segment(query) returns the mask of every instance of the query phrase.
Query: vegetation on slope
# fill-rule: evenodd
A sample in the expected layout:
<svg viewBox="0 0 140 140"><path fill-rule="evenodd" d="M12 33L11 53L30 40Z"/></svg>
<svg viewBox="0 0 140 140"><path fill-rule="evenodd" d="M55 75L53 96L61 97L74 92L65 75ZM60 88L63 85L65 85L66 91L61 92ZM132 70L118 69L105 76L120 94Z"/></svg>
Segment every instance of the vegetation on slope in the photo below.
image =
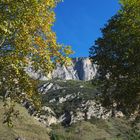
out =
<svg viewBox="0 0 140 140"><path fill-rule="evenodd" d="M20 105L17 104L16 107L16 109L18 109L20 113L20 115L16 118L13 119L14 123L14 125L13 127L9 127L5 124L3 124L3 116L4 110L2 101L0 101L0 132L0 140L14 140L18 137L24 138L26 140L49 140L49 137L47 128L41 124L28 114L27 110Z"/></svg>
<svg viewBox="0 0 140 140"><path fill-rule="evenodd" d="M59 125L53 127L53 131L51 133L51 140L139 140L140 138L140 125L139 127L137 123L137 129L136 126L132 128L132 124L127 120L118 118L114 118L107 120L105 120L97 119L94 118L89 121L84 121L76 123L69 127L66 127L66 128Z"/></svg>
<svg viewBox="0 0 140 140"><path fill-rule="evenodd" d="M17 104L16 107L20 112L20 114L18 118L14 118L14 127L10 129L7 125L2 123L3 121L3 115L4 111L2 102L0 102L0 112L1 110L0 119L0 140L14 140L19 136L23 138L25 138L25 140L75 140L139 140L140 138L140 125L139 121L134 125L132 122L124 118L111 118L107 120L97 119L98 118L93 118L87 121L78 121L77 123L73 124L68 127L64 127L60 124L51 126L49 129L42 125L38 122L31 116L27 113L27 110L20 105ZM95 94L96 88L91 85L93 84L89 81L87 82L77 81L73 81L71 80L66 82L64 81L57 80L55 81L50 81L61 85L61 87L65 87L65 92L61 94L61 91L59 95L59 90L53 94L54 90L50 90L47 94L48 95L43 95L44 99L44 104L48 105L48 101L53 98L57 95L63 97L65 94L65 96L69 94L76 93L76 91L79 91L82 93L81 91L89 91L87 92L89 93L85 92L83 95L81 94L81 98L87 100L95 97L92 95ZM74 104L72 104L68 101L66 104L62 102L62 106L54 103L54 107L58 110L58 113L63 113L64 109L64 107L68 107L73 106L69 109L76 107L81 103L76 101L73 101ZM83 88L77 88L81 86L83 87ZM84 90L84 88L85 87L86 90Z"/></svg>
<svg viewBox="0 0 140 140"><path fill-rule="evenodd" d="M56 90L51 89L47 91L47 93L42 95L42 99L43 105L45 105L51 107L54 112L59 116L63 114L65 110L72 111L76 111L76 108L80 107L83 102L88 102L86 101L95 99L95 96L97 92L96 87L93 86L91 81L85 81L87 82L81 81L77 81L71 80L67 81L57 80L52 80L48 82L54 84L61 88ZM66 98L66 101L61 103L59 101L60 98ZM68 98L66 97L70 95L70 98ZM52 100L54 100L54 102L49 102Z"/></svg>

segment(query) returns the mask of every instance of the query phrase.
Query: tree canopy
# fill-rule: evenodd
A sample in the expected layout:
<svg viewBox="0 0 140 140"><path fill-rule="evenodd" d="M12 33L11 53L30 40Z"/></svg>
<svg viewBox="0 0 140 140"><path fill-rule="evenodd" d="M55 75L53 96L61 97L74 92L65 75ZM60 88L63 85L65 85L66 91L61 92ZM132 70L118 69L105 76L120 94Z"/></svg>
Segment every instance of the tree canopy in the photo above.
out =
<svg viewBox="0 0 140 140"><path fill-rule="evenodd" d="M57 43L56 34L53 32L52 27L55 20L55 16L54 9L60 0L1 0L0 3L0 96L2 96L4 101L9 100L15 102L19 102L25 98L37 104L41 103L40 102L37 97L36 86L37 82L29 77L25 71L25 67L29 66L30 63L35 70L39 69L43 72L47 74L53 70L57 62L64 64L70 62L69 56L72 52L69 46L64 47L64 46Z"/></svg>
<svg viewBox="0 0 140 140"><path fill-rule="evenodd" d="M102 30L102 36L96 40L95 45L90 48L90 56L94 63L99 64L99 74L100 72L99 81L101 84L100 88L101 92L101 100L104 105L111 108L116 108L123 111L126 115L130 115L139 111L140 107L140 13L140 0L121 0L121 10L115 15L111 18Z"/></svg>

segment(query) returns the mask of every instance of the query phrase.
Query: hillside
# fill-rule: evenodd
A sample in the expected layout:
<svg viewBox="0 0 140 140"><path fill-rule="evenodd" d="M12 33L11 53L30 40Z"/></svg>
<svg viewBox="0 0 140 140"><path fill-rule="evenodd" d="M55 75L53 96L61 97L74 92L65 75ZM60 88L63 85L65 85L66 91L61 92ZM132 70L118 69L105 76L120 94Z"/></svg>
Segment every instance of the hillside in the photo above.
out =
<svg viewBox="0 0 140 140"><path fill-rule="evenodd" d="M139 140L138 137L139 139L138 135L129 131L131 127L130 128L130 123L128 123L128 121L121 119L114 119L104 120L92 118L90 121L82 121L72 125L73 126L67 127L63 127L59 125L53 127L54 129L52 132L52 137L55 138L51 140ZM132 133L132 137L131 135Z"/></svg>
<svg viewBox="0 0 140 140"><path fill-rule="evenodd" d="M111 118L110 116L102 115L104 109L99 105L91 104L95 101L95 97L98 92L95 86L92 85L92 81L75 81L71 80L67 81L57 79L53 80L41 82L39 86L39 91L42 97L43 105L42 110L38 113L31 116L27 113L30 112L29 107L27 110L20 105L17 104L16 107L20 112L19 118L14 118L14 127L10 128L5 124L3 124L3 108L1 100L0 103L0 112L1 110L0 119L0 140L14 140L18 137L25 138L20 140L140 140L140 125L139 121L134 125L132 121L129 120L124 117L117 117ZM85 118L85 111L87 112L87 116Z"/></svg>
<svg viewBox="0 0 140 140"><path fill-rule="evenodd" d="M44 125L43 125L37 121L32 117L29 115L26 109L19 105L16 105L16 110L17 108L20 112L20 116L18 118L14 118L14 127L10 128L5 124L1 123L3 122L3 111L4 113L2 101L0 101L0 140L17 140L15 139L19 137L24 138L20 140L49 140L48 130L46 129Z"/></svg>
<svg viewBox="0 0 140 140"><path fill-rule="evenodd" d="M51 140L140 140L140 124L138 120L134 126L133 122L121 115L121 113L116 111L115 117L111 118L111 112L102 107L96 103L95 98L98 92L96 86L93 86L92 81L79 81L71 80L67 81L56 79L58 80L53 80L41 83L39 90L41 92L42 96L43 105L50 108L51 110L50 112L46 109L42 114L40 121L44 122L46 120L45 124L47 124L47 120L50 124L52 129L51 136ZM108 112L107 114L104 112ZM52 120L52 125L51 123Z"/></svg>

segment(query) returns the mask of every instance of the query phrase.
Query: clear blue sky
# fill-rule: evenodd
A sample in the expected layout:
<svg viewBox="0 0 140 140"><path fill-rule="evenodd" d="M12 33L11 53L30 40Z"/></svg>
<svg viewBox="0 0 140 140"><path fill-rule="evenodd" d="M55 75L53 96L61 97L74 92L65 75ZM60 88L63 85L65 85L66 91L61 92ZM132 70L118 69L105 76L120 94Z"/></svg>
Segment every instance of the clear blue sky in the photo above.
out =
<svg viewBox="0 0 140 140"><path fill-rule="evenodd" d="M66 45L71 45L73 50L76 52L73 56L74 57L84 57L89 55L89 48L93 45L95 40L102 35L101 34L100 28L102 28L109 18L115 14L119 9L119 7L118 0L64 0L64 2L61 2L57 7L55 11L56 11L56 20L55 24L53 28L57 35L57 39L59 43L62 43Z"/></svg>

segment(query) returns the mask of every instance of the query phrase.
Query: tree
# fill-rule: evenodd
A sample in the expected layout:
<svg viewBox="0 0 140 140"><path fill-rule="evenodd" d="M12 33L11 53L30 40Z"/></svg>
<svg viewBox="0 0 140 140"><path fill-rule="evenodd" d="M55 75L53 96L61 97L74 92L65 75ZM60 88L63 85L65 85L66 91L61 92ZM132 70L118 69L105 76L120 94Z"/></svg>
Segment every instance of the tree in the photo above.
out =
<svg viewBox="0 0 140 140"><path fill-rule="evenodd" d="M0 3L0 96L2 96L4 101L16 102L21 102L21 100L26 99L30 100L32 102L37 105L40 103L36 89L37 82L29 77L23 69L31 64L34 69L38 69L42 70L42 72L47 74L53 70L57 62L64 64L70 62L70 58L68 57L72 52L69 46L65 47L57 43L56 38L56 34L52 31L52 27L55 20L55 16L54 9L59 1L60 0L1 0ZM11 106L11 104L8 108L8 113ZM6 103L6 108L8 106Z"/></svg>
<svg viewBox="0 0 140 140"><path fill-rule="evenodd" d="M100 89L102 93L101 96L101 101L104 106L111 108L115 108L120 110L127 115L130 115L134 113L139 111L140 107L140 13L140 0L121 0L121 10L114 16L109 20L107 25L102 29L102 36L96 40L95 45L90 48L90 56L93 62L99 65L99 81L101 84Z"/></svg>

